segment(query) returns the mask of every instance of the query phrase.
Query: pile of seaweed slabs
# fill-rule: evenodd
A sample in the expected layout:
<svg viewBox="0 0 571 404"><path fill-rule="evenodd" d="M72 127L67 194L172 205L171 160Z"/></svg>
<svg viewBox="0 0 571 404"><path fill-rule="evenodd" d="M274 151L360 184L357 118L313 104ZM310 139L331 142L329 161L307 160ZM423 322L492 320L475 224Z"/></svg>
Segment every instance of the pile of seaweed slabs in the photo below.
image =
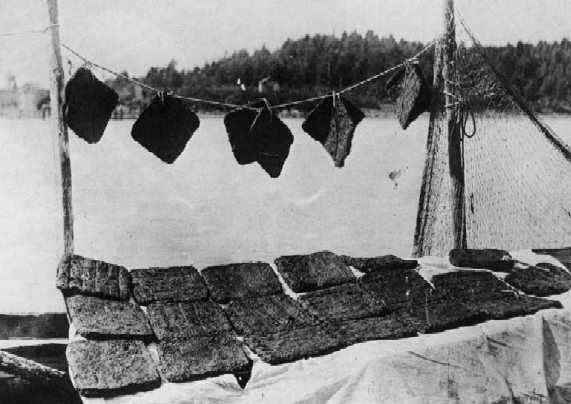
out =
<svg viewBox="0 0 571 404"><path fill-rule="evenodd" d="M71 379L76 390L85 397L98 397L125 394L152 389L160 385L160 377L150 352L146 345L154 336L144 312L130 299L131 279L128 271L122 267L75 255L62 260L58 268L57 286L63 293L72 329L76 332L66 350Z"/></svg>
<svg viewBox="0 0 571 404"><path fill-rule="evenodd" d="M357 284L357 279L343 257L328 251L322 251L310 254L285 256L280 257L275 260L278 271L291 290L297 294L301 304L315 315L325 319L333 326L341 339L342 346L374 339L379 339L387 337L387 332L392 336L381 316L386 315L386 305L382 300L367 292Z"/></svg>
<svg viewBox="0 0 571 404"><path fill-rule="evenodd" d="M331 326L305 309L295 300L284 293L281 283L269 264L259 262L207 267L201 271L212 297L215 301L224 305L224 309L234 328L244 339L248 347L264 361L270 364L279 364L328 353L338 348L339 340Z"/></svg>
<svg viewBox="0 0 571 404"><path fill-rule="evenodd" d="M565 262L571 263L571 249L533 250L545 253L540 255L530 251L515 252L516 257L512 257L511 253L501 250L483 249L481 250L451 250L449 256L450 262L456 266L489 269L511 286L526 294L538 296L548 296L561 294L571 289L571 274Z"/></svg>
<svg viewBox="0 0 571 404"><path fill-rule="evenodd" d="M418 262L414 260L405 260L390 255L386 256L367 258L358 258L346 257L346 262L365 274L359 278L359 286L385 303L385 314L382 319L388 329L386 338L398 338L425 333L436 332L465 325L471 325L483 320L483 313L477 310L473 310L437 290L418 273Z"/></svg>
<svg viewBox="0 0 571 404"><path fill-rule="evenodd" d="M157 347L161 373L169 382L180 382L231 373L235 375L239 384L244 388L251 370L251 362L244 352L242 344L238 339L220 306L210 300L204 280L194 267L172 267L170 268L153 268L132 270L133 294L138 304L145 305L151 326L158 339Z"/></svg>
<svg viewBox="0 0 571 404"><path fill-rule="evenodd" d="M552 249L533 249L532 252L536 254L550 256L554 258L569 270L571 271L571 246L566 248Z"/></svg>
<svg viewBox="0 0 571 404"><path fill-rule="evenodd" d="M543 309L562 307L560 302L527 295L514 288L515 284L513 280L521 279L520 274L509 280L510 274L503 280L494 274L500 272L509 272L516 275L516 263L507 251L486 249L482 250L455 250L450 251L449 258L452 265L470 269L463 269L458 271L434 275L431 280L436 289L474 310L479 310L485 314L486 319L502 319L531 314ZM539 269L522 269L523 273L535 272Z"/></svg>

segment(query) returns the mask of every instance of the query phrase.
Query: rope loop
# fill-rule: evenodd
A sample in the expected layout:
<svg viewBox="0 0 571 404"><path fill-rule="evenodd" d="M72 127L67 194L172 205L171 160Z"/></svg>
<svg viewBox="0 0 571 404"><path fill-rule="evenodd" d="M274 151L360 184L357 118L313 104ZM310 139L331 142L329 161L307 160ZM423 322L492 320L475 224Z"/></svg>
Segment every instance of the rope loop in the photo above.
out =
<svg viewBox="0 0 571 404"><path fill-rule="evenodd" d="M454 108L456 111L456 123L459 127L462 138L466 138L471 139L476 135L477 129L476 120L474 112L470 102L464 97L460 95L455 96L451 94L447 94L457 99L457 101L451 104L448 104L444 107L449 108ZM472 129L470 133L467 131L468 121L472 121L471 122Z"/></svg>
<svg viewBox="0 0 571 404"><path fill-rule="evenodd" d="M468 104L464 104L468 105L461 109L460 118L461 122L462 136L469 139L473 138L476 134L477 130L476 120L475 115L473 110ZM469 119L471 120L472 130L469 136L466 127L467 129L467 124Z"/></svg>

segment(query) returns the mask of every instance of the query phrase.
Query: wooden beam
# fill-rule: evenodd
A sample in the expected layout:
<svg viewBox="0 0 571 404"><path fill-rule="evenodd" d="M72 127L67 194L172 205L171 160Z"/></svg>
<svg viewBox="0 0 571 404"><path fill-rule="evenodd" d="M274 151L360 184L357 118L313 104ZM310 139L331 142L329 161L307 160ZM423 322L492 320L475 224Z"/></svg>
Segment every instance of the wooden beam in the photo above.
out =
<svg viewBox="0 0 571 404"><path fill-rule="evenodd" d="M35 386L42 387L48 391L56 393L66 399L65 403L77 403L81 402L78 395L75 391L66 373L60 371L40 364L34 361L23 358L4 351L0 350L0 370L12 375L17 376L32 383Z"/></svg>
<svg viewBox="0 0 571 404"><path fill-rule="evenodd" d="M442 75L445 98L446 120L448 143L449 172L451 183L451 209L453 229L453 248L466 248L465 188L463 144L463 139L457 118L457 108L452 106L459 100L455 97L456 65L455 54L456 48L454 9L454 0L444 0L444 8L443 19L444 31Z"/></svg>
<svg viewBox="0 0 571 404"><path fill-rule="evenodd" d="M64 256L69 256L73 254L74 250L73 212L72 207L72 185L71 166L69 152L69 144L67 128L64 121L63 108L65 94L64 91L64 72L62 64L60 43L58 15L58 4L57 0L47 0L49 16L51 26L50 69L51 84L50 93L53 132L58 137L58 145L60 164L62 191L63 213L64 241Z"/></svg>

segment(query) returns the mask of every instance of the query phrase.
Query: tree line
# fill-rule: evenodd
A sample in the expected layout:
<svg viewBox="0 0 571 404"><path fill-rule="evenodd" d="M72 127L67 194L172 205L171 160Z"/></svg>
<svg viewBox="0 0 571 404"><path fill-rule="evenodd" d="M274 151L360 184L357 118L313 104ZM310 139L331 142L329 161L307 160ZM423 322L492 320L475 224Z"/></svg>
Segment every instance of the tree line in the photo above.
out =
<svg viewBox="0 0 571 404"><path fill-rule="evenodd" d="M397 40L391 36L381 38L372 31L368 31L363 35L356 32L333 35L307 35L302 38L286 40L277 50L271 51L264 47L253 52L241 50L217 60L192 69L179 69L174 59L166 67L151 67L145 76L137 78L150 86L171 90L180 95L211 99L239 104L263 97L275 104L314 96L341 89L402 62L403 58L411 57L423 48L425 44L413 41ZM559 42L531 44L520 43L485 48L486 53L494 66L511 81L529 103L537 110L544 112L571 112L571 43L567 38ZM386 89L387 80L381 79L351 92L349 97L362 108L379 108L391 101L391 92ZM144 92L142 101L133 88L133 84L121 77L107 82L119 92L121 103L129 106L146 103L152 94ZM420 58L419 63L427 81L432 81L433 53L427 52ZM301 110L311 108L310 104L298 106ZM201 110L209 109L208 105L198 105ZM264 82L260 89L260 81Z"/></svg>

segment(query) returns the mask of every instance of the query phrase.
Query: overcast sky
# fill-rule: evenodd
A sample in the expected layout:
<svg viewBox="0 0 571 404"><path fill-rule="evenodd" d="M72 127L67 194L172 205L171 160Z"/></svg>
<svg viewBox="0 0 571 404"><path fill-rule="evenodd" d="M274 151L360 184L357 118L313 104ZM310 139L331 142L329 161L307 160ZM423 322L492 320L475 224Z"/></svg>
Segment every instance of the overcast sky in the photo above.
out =
<svg viewBox="0 0 571 404"><path fill-rule="evenodd" d="M180 67L190 68L211 61L240 48L255 49L265 45L273 50L289 37L296 38L308 33L340 33L345 30L363 32L371 29L381 36L392 34L397 38L428 41L440 32L442 7L442 0L159 0L60 0L60 17L62 41L95 60L114 69L121 70L125 69L134 74L143 74L151 65L164 65L171 59L177 60ZM571 34L571 0L457 0L456 4L483 43L501 44L518 41L559 40ZM0 36L0 86L4 85L6 74L10 71L16 75L20 84L27 80L46 83L48 74L46 40L48 35L29 35L25 36ZM48 23L46 3L42 0L0 0L0 33L46 27Z"/></svg>

